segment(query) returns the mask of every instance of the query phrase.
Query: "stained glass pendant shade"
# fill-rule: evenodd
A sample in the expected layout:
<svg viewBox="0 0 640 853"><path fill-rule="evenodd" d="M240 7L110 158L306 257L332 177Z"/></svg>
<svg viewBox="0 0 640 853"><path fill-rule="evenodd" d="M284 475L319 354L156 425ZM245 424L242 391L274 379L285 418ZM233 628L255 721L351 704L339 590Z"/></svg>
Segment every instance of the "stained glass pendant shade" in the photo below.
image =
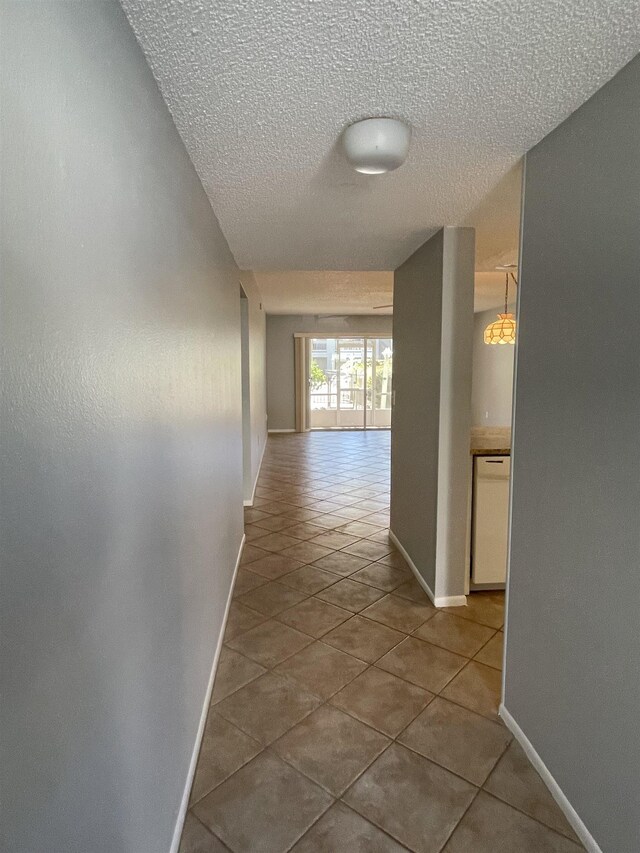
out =
<svg viewBox="0 0 640 853"><path fill-rule="evenodd" d="M514 314L507 311L508 299L509 272L505 273L505 300L504 313L498 314L498 320L491 323L487 326L484 332L484 343L490 345L501 344L515 344L516 336L516 322ZM517 285L516 279L511 272L514 283Z"/></svg>

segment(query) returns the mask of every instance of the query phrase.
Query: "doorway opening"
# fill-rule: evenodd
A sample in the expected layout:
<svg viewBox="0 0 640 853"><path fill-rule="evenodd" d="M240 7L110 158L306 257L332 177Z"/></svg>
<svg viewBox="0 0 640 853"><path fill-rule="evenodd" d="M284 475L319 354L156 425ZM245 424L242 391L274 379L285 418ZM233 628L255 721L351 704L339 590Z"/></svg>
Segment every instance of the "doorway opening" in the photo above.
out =
<svg viewBox="0 0 640 853"><path fill-rule="evenodd" d="M343 429L390 429L391 423L393 368L393 340L389 337L328 336L307 338L307 427L312 430Z"/></svg>
<svg viewBox="0 0 640 853"><path fill-rule="evenodd" d="M240 283L239 287L240 307L241 351L241 383L242 405L242 433L243 455L243 499L246 505L251 505L253 487L252 478L251 453L251 414L250 381L249 328L249 304L247 295Z"/></svg>

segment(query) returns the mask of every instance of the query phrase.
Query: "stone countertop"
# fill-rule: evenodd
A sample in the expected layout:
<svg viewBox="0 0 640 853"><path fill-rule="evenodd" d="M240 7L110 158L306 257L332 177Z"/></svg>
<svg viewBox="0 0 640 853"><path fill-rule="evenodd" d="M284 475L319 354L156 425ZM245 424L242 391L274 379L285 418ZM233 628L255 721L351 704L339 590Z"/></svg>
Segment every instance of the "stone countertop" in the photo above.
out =
<svg viewBox="0 0 640 853"><path fill-rule="evenodd" d="M470 452L472 456L510 456L511 451L510 448L486 447L477 447L475 446L470 448Z"/></svg>
<svg viewBox="0 0 640 853"><path fill-rule="evenodd" d="M510 455L511 449L511 431L510 427L472 427L470 441L470 452L472 456L485 455Z"/></svg>

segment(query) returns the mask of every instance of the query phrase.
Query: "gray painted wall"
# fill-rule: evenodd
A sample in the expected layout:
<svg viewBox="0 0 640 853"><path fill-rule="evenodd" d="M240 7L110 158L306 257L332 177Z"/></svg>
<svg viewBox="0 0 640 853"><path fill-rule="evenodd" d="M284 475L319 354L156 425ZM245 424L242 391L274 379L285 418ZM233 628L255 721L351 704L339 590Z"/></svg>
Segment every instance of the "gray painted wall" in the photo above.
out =
<svg viewBox="0 0 640 853"><path fill-rule="evenodd" d="M640 739L637 732L640 701L640 636L637 623L640 598L640 428L640 272L640 61L638 57L527 155L523 232L513 467L513 494L507 642L505 703L604 852L623 853L640 850Z"/></svg>
<svg viewBox="0 0 640 853"><path fill-rule="evenodd" d="M2 669L3 807L1 848L12 853L160 853L168 850L184 788L242 532L242 472L238 271L205 195L119 5L113 2L3 3L2 80L2 504Z"/></svg>
<svg viewBox="0 0 640 853"><path fill-rule="evenodd" d="M487 325L497 319L497 314L501 308L474 314L473 343L472 425L480 427L496 426L511 427L514 360L515 347L508 345L497 345L489 346L484 343L484 331ZM509 306L509 310L515 312L515 305Z"/></svg>
<svg viewBox="0 0 640 853"><path fill-rule="evenodd" d="M393 327L394 347L394 373L393 378L395 399L392 415L391 470L391 509L390 526L423 576L431 591L435 590L435 569L437 518L442 289L444 231L442 228L395 271Z"/></svg>
<svg viewBox="0 0 640 853"><path fill-rule="evenodd" d="M295 382L294 359L294 333L316 333L320 335L364 335L368 333L384 336L391 335L392 327L392 317L388 315L355 315L335 318L311 315L267 315L267 408L269 429L295 429Z"/></svg>
<svg viewBox="0 0 640 853"><path fill-rule="evenodd" d="M393 318L395 399L392 420L391 483L391 528L436 597L464 595L466 509L469 472L469 445L472 363L474 229L444 228L439 231L396 270L394 278L394 313Z"/></svg>

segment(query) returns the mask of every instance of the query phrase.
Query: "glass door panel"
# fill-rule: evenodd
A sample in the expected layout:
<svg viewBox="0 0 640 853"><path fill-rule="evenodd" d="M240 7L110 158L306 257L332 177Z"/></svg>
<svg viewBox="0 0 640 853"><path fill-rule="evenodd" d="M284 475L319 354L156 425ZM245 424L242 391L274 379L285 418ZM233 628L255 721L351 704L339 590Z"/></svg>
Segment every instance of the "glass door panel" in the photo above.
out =
<svg viewBox="0 0 640 853"><path fill-rule="evenodd" d="M337 338L338 386L338 411L337 426L343 428L364 428L365 383L364 377L365 365L364 339L360 338Z"/></svg>
<svg viewBox="0 0 640 853"><path fill-rule="evenodd" d="M313 338L308 342L309 360L308 389L309 398L308 417L308 425L311 429L318 428L335 428L337 423L338 380L337 359L337 339Z"/></svg>
<svg viewBox="0 0 640 853"><path fill-rule="evenodd" d="M367 377L367 397L366 426L370 428L391 428L392 384L393 343L391 338L373 338L367 340L368 348Z"/></svg>
<svg viewBox="0 0 640 853"><path fill-rule="evenodd" d="M390 426L391 390L391 339L347 337L331 338L310 338L308 342L308 426L312 429L385 428Z"/></svg>

